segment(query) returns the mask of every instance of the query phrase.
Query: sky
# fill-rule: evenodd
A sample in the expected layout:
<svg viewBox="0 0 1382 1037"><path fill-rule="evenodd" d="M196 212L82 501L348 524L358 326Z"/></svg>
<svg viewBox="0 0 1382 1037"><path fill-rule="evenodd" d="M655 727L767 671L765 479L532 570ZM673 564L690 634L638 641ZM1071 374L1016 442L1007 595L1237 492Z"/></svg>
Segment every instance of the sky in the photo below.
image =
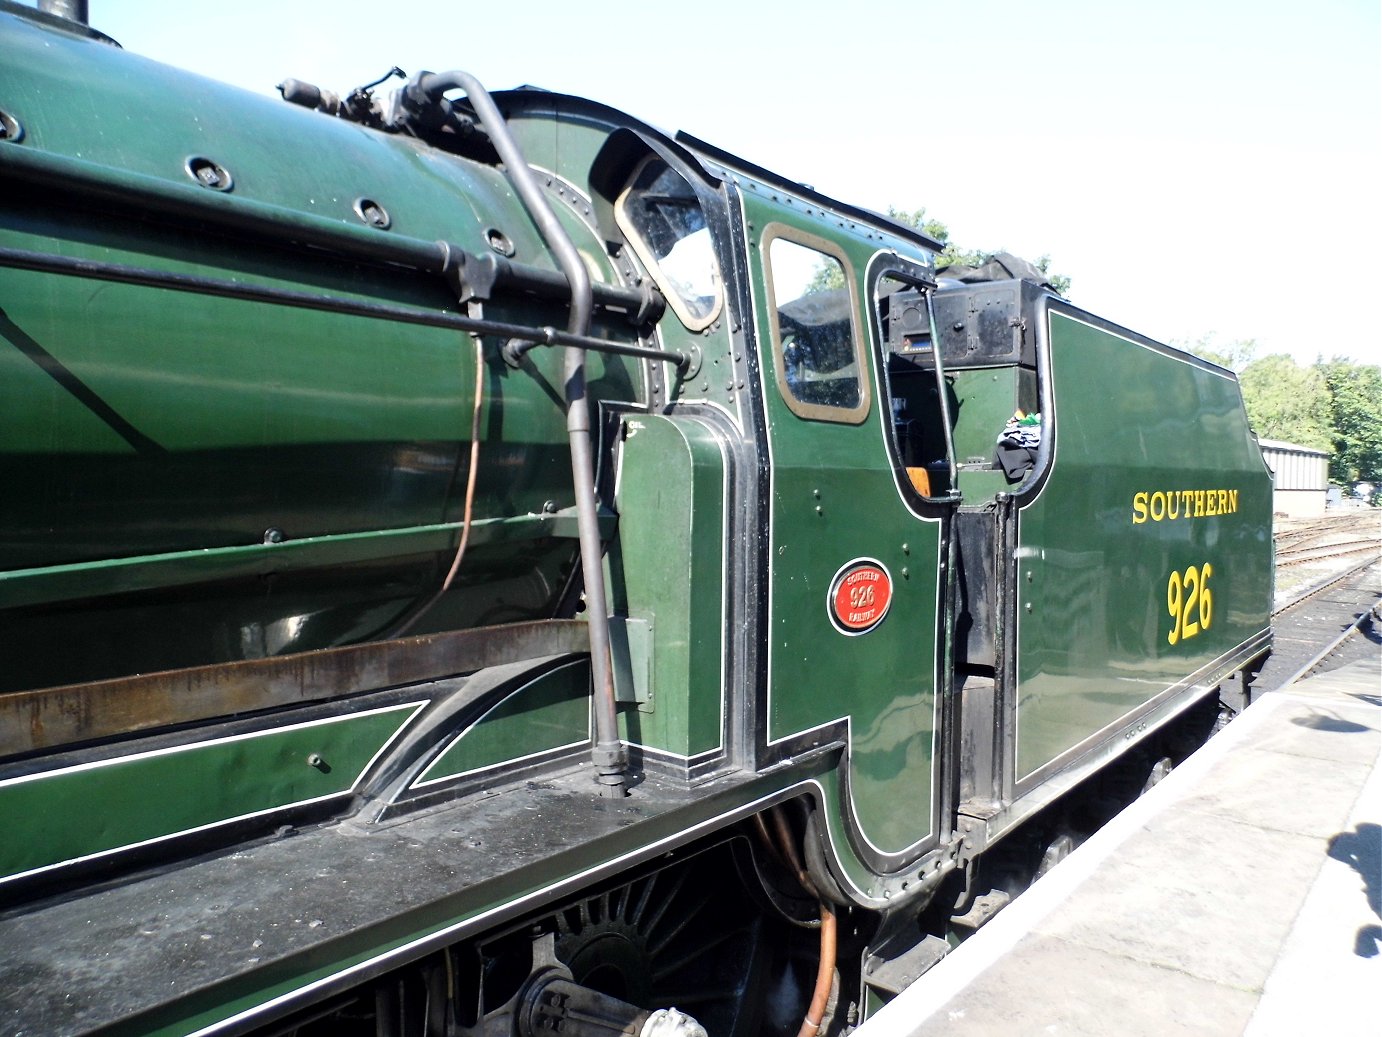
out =
<svg viewBox="0 0 1382 1037"><path fill-rule="evenodd" d="M265 94L289 75L344 93L397 65L406 71L463 69L495 90L526 83L595 98L668 130L680 129L839 199L879 210L925 208L962 248L1051 257L1051 270L1072 278L1071 300L1104 317L1169 343L1256 341L1258 354L1288 353L1304 364L1337 355L1382 363L1382 198L1382 4L1375 0L947 1L922 0L870 8L822 0L707 0L675 4L341 0L330 5L241 0L222 5L191 5L182 0L90 0L91 23L133 51Z"/></svg>

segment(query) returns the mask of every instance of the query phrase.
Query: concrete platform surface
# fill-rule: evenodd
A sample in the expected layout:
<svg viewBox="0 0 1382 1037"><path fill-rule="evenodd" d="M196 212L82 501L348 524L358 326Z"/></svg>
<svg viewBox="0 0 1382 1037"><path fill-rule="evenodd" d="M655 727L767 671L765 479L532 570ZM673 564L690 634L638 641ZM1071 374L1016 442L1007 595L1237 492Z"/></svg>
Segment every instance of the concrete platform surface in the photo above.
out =
<svg viewBox="0 0 1382 1037"><path fill-rule="evenodd" d="M1108 1035L1223 1035L1382 1034L1382 652L1265 696L1185 764L1116 818L964 944L860 1028L860 1037Z"/></svg>

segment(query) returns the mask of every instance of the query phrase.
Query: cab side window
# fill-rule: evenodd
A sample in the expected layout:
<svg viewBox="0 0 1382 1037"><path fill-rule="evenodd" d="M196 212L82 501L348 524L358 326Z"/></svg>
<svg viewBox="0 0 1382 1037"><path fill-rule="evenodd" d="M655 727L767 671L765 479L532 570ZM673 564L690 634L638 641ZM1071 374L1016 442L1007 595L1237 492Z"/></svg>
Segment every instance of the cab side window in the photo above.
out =
<svg viewBox="0 0 1382 1037"><path fill-rule="evenodd" d="M780 390L791 411L806 419L860 423L868 413L869 395L850 266L843 252L826 240L774 224L764 234L765 265L773 327L775 367Z"/></svg>

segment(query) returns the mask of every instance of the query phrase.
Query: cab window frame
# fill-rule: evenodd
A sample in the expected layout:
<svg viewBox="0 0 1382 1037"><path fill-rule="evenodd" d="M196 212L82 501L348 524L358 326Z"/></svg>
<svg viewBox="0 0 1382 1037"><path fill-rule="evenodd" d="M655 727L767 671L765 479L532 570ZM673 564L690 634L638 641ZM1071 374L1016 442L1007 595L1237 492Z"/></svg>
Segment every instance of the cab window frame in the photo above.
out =
<svg viewBox="0 0 1382 1037"><path fill-rule="evenodd" d="M807 420L853 425L863 424L868 418L872 405L872 390L856 272L847 254L837 242L788 224L773 222L764 227L759 242L766 290L775 377L781 397L792 413ZM810 401L800 398L792 388L788 376L772 257L772 243L779 240L820 253L840 263L849 304L850 336L858 399L854 405L847 407Z"/></svg>
<svg viewBox="0 0 1382 1037"><path fill-rule="evenodd" d="M876 360L878 367L881 393L885 398L888 453L892 458L899 485L926 502L955 500L957 475L953 435L953 416L948 399L948 380L943 358L934 340L934 315L931 301L937 288L935 271L927 265L891 252L879 255L866 274L870 330L877 343ZM925 488L919 485L904 457L904 445L899 437L894 409L897 396L894 384L893 356L929 355L929 373L937 398L937 411L944 452L936 461L944 464L945 487L937 492L931 486L930 466L921 466L928 474ZM925 346L899 354L889 348L889 335L882 316L882 287L890 279L904 288L919 292L925 311L926 326L920 330L926 341ZM923 366L914 375L924 378L928 370ZM900 292L885 293L890 297Z"/></svg>
<svg viewBox="0 0 1382 1037"><path fill-rule="evenodd" d="M669 306L683 325L691 332L700 332L711 326L721 315L725 306L725 287L718 256L710 230L711 221L704 200L684 174L660 155L652 153L645 156L637 163L614 204L615 223L650 277L661 291ZM676 283L658 258L628 210L628 202L647 168L654 163L660 163L665 169L683 180L700 211L710 248L710 273L715 290L713 303L707 315L697 316L691 312L685 299L675 288ZM688 235L678 241L689 240Z"/></svg>

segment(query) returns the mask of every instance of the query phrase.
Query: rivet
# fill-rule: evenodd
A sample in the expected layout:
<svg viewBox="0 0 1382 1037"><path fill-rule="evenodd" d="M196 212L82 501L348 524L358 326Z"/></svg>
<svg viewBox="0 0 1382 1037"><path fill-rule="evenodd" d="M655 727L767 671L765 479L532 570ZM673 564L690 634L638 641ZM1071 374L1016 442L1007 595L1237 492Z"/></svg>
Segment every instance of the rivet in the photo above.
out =
<svg viewBox="0 0 1382 1037"><path fill-rule="evenodd" d="M17 119L6 111L0 111L0 141L16 142L23 137L23 127Z"/></svg>
<svg viewBox="0 0 1382 1037"><path fill-rule="evenodd" d="M391 219L382 205L373 199L362 197L356 199L353 205L353 209L359 219L369 226L382 230L390 229Z"/></svg>
<svg viewBox="0 0 1382 1037"><path fill-rule="evenodd" d="M194 156L187 159L184 168L188 175L201 186L218 191L230 191L233 187L233 178L227 169L210 159L203 156Z"/></svg>

